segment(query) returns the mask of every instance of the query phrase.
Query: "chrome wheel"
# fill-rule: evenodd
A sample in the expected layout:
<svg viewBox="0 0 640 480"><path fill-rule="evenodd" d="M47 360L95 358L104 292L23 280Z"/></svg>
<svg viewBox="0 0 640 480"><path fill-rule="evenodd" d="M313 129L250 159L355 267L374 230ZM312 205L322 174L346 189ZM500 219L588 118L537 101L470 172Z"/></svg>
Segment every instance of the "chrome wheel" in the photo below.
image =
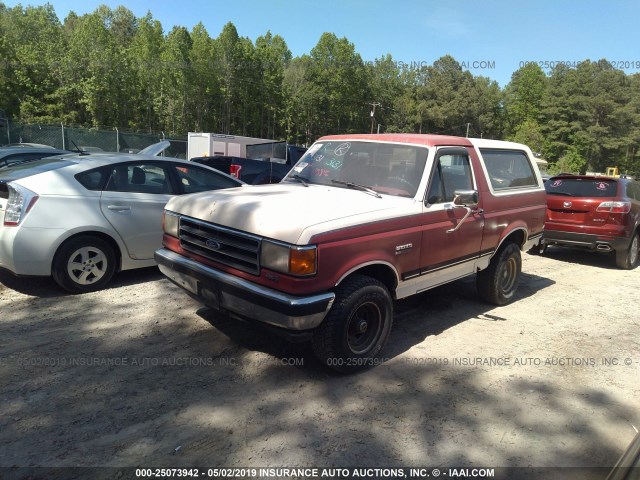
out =
<svg viewBox="0 0 640 480"><path fill-rule="evenodd" d="M83 247L75 251L69 258L67 265L67 272L70 278L80 285L86 286L94 284L106 275L108 267L108 262L104 253L99 248L87 246L89 247Z"/></svg>
<svg viewBox="0 0 640 480"><path fill-rule="evenodd" d="M104 239L88 235L79 235L64 242L57 251L52 263L52 275L55 281L64 289L73 293L83 293L101 289L108 283L116 271L118 258L113 247Z"/></svg>

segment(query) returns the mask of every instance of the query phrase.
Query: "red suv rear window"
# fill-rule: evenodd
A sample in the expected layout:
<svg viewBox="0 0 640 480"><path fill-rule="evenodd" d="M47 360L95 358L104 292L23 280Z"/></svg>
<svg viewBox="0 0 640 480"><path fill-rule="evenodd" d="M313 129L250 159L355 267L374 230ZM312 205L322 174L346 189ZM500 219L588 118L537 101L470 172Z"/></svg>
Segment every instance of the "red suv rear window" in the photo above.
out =
<svg viewBox="0 0 640 480"><path fill-rule="evenodd" d="M617 194L617 183L614 179L572 178L552 178L545 183L545 188L548 194L576 197L615 197Z"/></svg>

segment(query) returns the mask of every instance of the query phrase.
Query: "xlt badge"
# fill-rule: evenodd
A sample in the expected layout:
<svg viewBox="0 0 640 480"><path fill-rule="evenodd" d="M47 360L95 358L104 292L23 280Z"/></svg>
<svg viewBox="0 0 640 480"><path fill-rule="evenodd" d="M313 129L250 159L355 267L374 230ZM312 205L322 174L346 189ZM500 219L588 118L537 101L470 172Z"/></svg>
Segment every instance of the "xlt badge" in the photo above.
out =
<svg viewBox="0 0 640 480"><path fill-rule="evenodd" d="M408 243L410 244L399 245L395 247L395 254L398 255L402 253L407 250L411 249L413 245L411 244L413 243Z"/></svg>

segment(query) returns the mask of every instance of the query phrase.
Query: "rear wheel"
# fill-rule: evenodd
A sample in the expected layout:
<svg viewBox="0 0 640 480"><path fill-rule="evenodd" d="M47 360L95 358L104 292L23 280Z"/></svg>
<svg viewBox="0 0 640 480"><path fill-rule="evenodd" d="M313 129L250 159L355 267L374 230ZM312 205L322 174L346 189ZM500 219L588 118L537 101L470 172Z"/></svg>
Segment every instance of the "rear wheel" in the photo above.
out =
<svg viewBox="0 0 640 480"><path fill-rule="evenodd" d="M624 250L616 251L616 263L619 268L629 270L636 268L640 262L640 232L635 232L630 242L629 247Z"/></svg>
<svg viewBox="0 0 640 480"><path fill-rule="evenodd" d="M70 239L57 250L52 266L52 275L57 284L66 290L73 293L81 293L94 291L102 289L110 280L115 272L116 266L116 256L111 246L102 239L91 236L81 236Z"/></svg>
<svg viewBox="0 0 640 480"><path fill-rule="evenodd" d="M319 360L332 369L342 372L353 372L365 369L375 365L380 361L376 357L387 341L393 321L393 303L390 293L382 283L370 277L355 274L338 287L334 303L329 313L322 323L314 332L312 342L314 353Z"/></svg>
<svg viewBox="0 0 640 480"><path fill-rule="evenodd" d="M488 268L477 273L477 286L478 292L481 298L490 303L497 305L504 305L510 302L514 297L518 287L521 270L521 258L519 246L512 242L509 242L501 247L497 253L492 259Z"/></svg>

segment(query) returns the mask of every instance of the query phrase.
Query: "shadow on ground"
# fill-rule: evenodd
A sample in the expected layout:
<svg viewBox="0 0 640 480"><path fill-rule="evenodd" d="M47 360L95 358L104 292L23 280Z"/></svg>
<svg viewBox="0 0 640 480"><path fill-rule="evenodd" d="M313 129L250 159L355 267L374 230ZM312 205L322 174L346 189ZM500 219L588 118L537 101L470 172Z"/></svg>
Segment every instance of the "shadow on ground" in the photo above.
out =
<svg viewBox="0 0 640 480"><path fill-rule="evenodd" d="M611 252L606 253L561 247L553 246L547 247L543 256L562 262L579 264L601 268L614 270L618 269L615 258L615 253Z"/></svg>
<svg viewBox="0 0 640 480"><path fill-rule="evenodd" d="M72 295L57 285L51 277L19 277L14 275L9 271L0 269L0 289L2 285L22 294L42 298L51 298ZM133 285L159 279L163 277L157 267L149 267L145 268L125 271L117 273L112 280L105 289L111 289Z"/></svg>
<svg viewBox="0 0 640 480"><path fill-rule="evenodd" d="M96 294L36 299L15 299L0 322L0 376L3 413L0 419L0 466L104 466L237 467L298 466L344 467L403 466L611 466L621 453L614 440L602 434L601 427L634 418L633 403L623 404L603 388L569 387L549 378L506 377L499 386L488 384L481 370L453 366L411 365L394 358L425 339L476 317L492 322L502 320L475 298L473 282L457 282L396 305L396 327L388 346L390 360L376 368L353 376L340 376L327 371L312 360L302 346L289 344L258 330L248 330L208 309L198 311L206 322L193 315L195 304L186 302L184 293L165 280L145 284L144 302L138 302L115 288L111 297ZM530 275L523 278L520 301L554 283L550 280ZM132 283L155 274L132 276Z"/></svg>

